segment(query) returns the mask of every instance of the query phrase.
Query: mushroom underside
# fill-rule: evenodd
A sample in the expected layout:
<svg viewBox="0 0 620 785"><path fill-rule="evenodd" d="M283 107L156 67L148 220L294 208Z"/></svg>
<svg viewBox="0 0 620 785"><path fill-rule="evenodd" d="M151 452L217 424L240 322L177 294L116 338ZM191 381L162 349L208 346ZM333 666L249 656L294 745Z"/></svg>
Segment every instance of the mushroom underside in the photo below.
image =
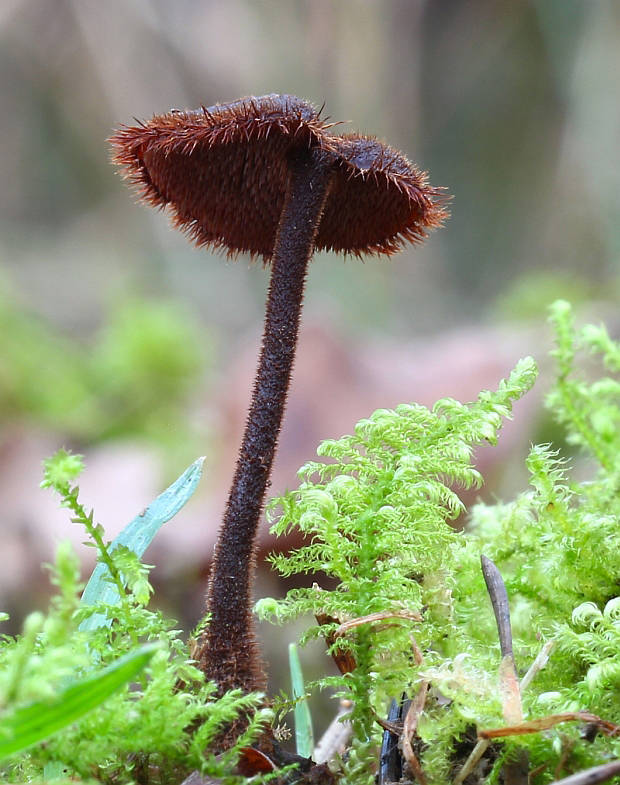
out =
<svg viewBox="0 0 620 785"><path fill-rule="evenodd" d="M164 156L159 151L146 149L137 156L138 179L144 200L159 207L168 206L176 227L184 231L196 244L224 248L231 256L242 251L270 260L288 183L287 157L292 147L289 139L283 137L277 142L271 138L268 145L262 140L229 144L220 148L198 147L191 153L172 152ZM337 173L324 211L315 242L315 249L337 251L358 255L365 253L393 254L406 242L422 240L435 224L437 204L424 190L424 178L419 174L419 184L410 182L406 189L398 177L376 170L360 170L335 157Z"/></svg>

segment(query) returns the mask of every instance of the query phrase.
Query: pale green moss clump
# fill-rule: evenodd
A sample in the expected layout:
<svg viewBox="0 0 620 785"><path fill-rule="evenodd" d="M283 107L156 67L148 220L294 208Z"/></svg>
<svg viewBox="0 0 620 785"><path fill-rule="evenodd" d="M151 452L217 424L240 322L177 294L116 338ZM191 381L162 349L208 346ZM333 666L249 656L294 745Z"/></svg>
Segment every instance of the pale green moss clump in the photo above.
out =
<svg viewBox="0 0 620 785"><path fill-rule="evenodd" d="M480 569L481 552L494 560L505 579L512 608L515 660L522 677L547 641L555 641L549 662L522 694L525 720L554 713L588 711L611 722L620 723L620 381L609 376L588 381L575 370L575 356L581 348L600 355L608 371L620 372L620 348L603 329L589 326L576 333L570 306L560 301L552 307L558 380L547 398L550 413L565 429L567 443L578 447L580 482L570 480L569 462L551 445L533 446L527 461L531 487L510 503L474 506L465 533L456 533L447 523L464 509L454 488L480 485L481 478L471 463L473 445L494 440L514 401L527 392L537 375L532 359L523 360L495 392L485 392L471 405L443 399L431 411L419 405L400 406L394 411L381 410L357 425L355 435L321 444L318 453L330 462L311 462L302 467L300 488L271 503L274 533L283 534L294 528L304 533L309 543L295 552L271 557L280 574L323 573L340 581L334 592L313 585L291 591L282 602L261 601L258 614L281 622L303 614L324 614L338 621L309 629L304 638L333 635L341 623L383 611L401 617L359 624L330 644L329 651L348 650L358 664L352 673L321 680L320 686L336 685L338 694L353 699L354 752L343 765L347 783L371 782L368 765L382 732L372 715L386 716L388 698L416 694L424 680L432 684L419 727L420 764L432 782L450 782L475 742L476 729L505 726L498 677L500 654L495 622ZM593 741L582 740L583 726L572 721L537 734L509 736L492 744L484 772L487 782L497 782L505 762L518 749L526 748L538 783L620 756L620 739L598 733Z"/></svg>
<svg viewBox="0 0 620 785"><path fill-rule="evenodd" d="M44 486L58 491L74 522L81 523L98 554L98 561L108 568L107 583L115 588L118 603L85 604L79 600L82 589L79 562L69 543L60 544L50 577L57 590L47 615L36 612L25 619L22 636L0 638L0 751L14 713L38 701L51 702L68 686L90 676L135 650L139 643L156 643L157 648L135 684L126 684L97 708L35 746L0 761L0 782L21 782L57 778L107 783L129 783L148 780L151 785L180 782L195 769L205 776L230 776L240 748L253 740L272 714L259 708L262 702L260 695L242 695L237 689L218 699L215 688L196 667L174 621L147 607L152 591L148 578L149 570L128 547L112 547L105 541L103 529L79 501L79 488L74 484L83 468L81 457L61 450L45 463ZM235 747L221 756L219 748L209 751L209 745L221 730L241 714L255 713L248 729Z"/></svg>

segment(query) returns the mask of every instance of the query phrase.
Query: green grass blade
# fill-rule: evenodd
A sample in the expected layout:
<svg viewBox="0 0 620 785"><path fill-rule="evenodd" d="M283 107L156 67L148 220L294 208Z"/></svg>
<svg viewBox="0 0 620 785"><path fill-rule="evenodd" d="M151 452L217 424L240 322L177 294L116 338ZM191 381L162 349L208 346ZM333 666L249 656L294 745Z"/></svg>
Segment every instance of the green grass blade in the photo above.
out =
<svg viewBox="0 0 620 785"><path fill-rule="evenodd" d="M127 546L140 558L161 526L172 518L186 503L193 494L202 475L204 457L197 460L168 488L160 495L141 513L132 520L115 539L110 546L110 551L119 545ZM118 603L119 597L117 588L107 580L108 570L106 565L98 562L84 590L81 600L83 605L105 604L114 605ZM110 624L110 620L102 614L94 614L81 622L78 628L82 631L92 630Z"/></svg>
<svg viewBox="0 0 620 785"><path fill-rule="evenodd" d="M295 703L294 713L296 748L297 754L306 758L311 757L314 747L314 739L311 714L306 696L304 681L300 662L296 645L292 642L289 646L289 664L291 676L292 692Z"/></svg>
<svg viewBox="0 0 620 785"><path fill-rule="evenodd" d="M93 675L83 678L66 688L51 700L39 701L12 711L0 718L0 760L29 747L48 738L58 731L74 722L102 703L117 690L131 680L144 668L158 648L158 644L146 644L125 656Z"/></svg>

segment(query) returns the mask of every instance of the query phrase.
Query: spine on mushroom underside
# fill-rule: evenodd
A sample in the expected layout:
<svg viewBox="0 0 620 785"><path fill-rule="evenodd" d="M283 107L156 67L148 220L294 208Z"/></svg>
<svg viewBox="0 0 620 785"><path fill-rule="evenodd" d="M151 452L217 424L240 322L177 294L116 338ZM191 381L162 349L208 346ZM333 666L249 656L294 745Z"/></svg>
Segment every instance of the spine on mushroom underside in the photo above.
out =
<svg viewBox="0 0 620 785"><path fill-rule="evenodd" d="M255 566L255 540L285 407L296 346L308 262L313 252L315 238L332 180L334 162L326 153L311 149L296 152L290 163L291 175L274 248L262 346L247 423L217 545L207 597L207 612L210 618L199 653L199 659L207 677L217 682L221 690L238 687L246 691L265 689L266 676L256 640L251 612L253 575Z"/></svg>

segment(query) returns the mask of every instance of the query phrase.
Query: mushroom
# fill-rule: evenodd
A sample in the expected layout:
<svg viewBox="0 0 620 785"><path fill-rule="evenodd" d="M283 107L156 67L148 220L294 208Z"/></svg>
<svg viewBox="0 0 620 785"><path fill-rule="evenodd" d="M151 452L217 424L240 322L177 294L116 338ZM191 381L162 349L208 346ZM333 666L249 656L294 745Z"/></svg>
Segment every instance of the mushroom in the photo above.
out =
<svg viewBox="0 0 620 785"><path fill-rule="evenodd" d="M207 677L215 681L222 692L235 686L245 691L263 690L267 681L255 638L251 610L251 587L254 570L254 542L280 430L293 363L308 263L315 249L340 251L357 256L368 253L390 256L406 243L422 241L446 216L440 189L429 187L425 174L417 170L403 155L373 138L355 134L337 135L311 104L290 95L251 97L195 111L172 111L135 126L123 126L112 136L113 158L145 203L170 210L173 223L198 245L224 249L230 257L244 251L272 266L263 340L247 423L215 553L207 597L208 624L196 654Z"/></svg>

